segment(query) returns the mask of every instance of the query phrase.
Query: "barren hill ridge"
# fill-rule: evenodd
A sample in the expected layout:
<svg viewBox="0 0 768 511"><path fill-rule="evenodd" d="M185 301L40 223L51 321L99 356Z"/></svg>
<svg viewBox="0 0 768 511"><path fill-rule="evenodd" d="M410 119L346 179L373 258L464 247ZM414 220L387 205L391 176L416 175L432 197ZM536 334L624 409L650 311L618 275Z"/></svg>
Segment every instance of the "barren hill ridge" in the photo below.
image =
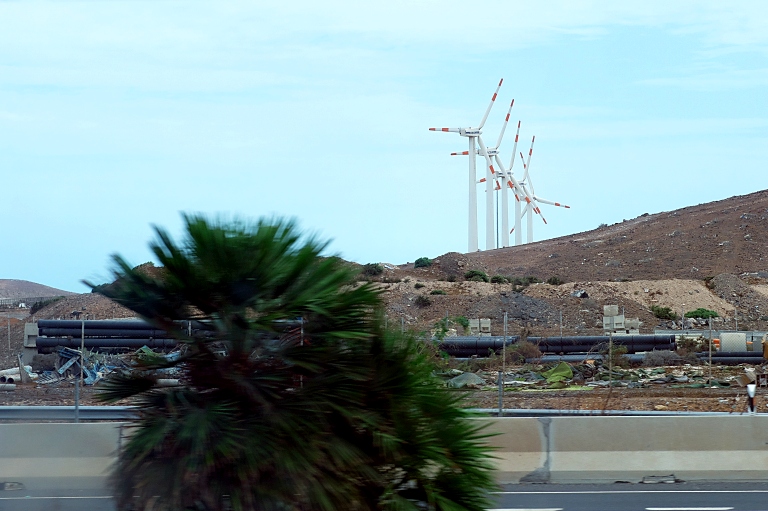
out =
<svg viewBox="0 0 768 511"><path fill-rule="evenodd" d="M31 282L25 280L5 279L0 279L0 299L21 299L31 297L46 297L67 296L74 295L74 293Z"/></svg>

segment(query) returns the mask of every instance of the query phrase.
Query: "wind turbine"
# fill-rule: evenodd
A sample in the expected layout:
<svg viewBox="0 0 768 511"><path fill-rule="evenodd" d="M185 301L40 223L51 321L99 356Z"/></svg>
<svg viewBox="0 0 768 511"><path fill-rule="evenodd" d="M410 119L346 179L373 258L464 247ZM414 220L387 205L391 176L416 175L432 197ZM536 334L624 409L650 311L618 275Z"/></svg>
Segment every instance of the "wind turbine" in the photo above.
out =
<svg viewBox="0 0 768 511"><path fill-rule="evenodd" d="M486 162L490 175L480 179L477 183L486 183L486 249L496 248L494 207L494 191L502 190L502 212L503 230L508 230L508 223L506 219L508 216L508 208L506 190L506 179L504 174L500 174L501 182L500 182L493 166L490 162ZM485 147L482 141L482 137L478 135L478 144L482 146L476 150L476 154L485 157L496 158L499 154L499 150L511 113L514 103L514 98L510 105L495 146L493 147ZM451 153L452 156L463 155L469 155L468 150L467 151ZM507 233L506 238L506 243L502 242L502 246L508 246L509 237Z"/></svg>
<svg viewBox="0 0 768 511"><path fill-rule="evenodd" d="M532 212L540 215L545 224L547 223L540 210L538 203L546 204L570 209L570 206L562 204L558 202L547 200L540 197L536 196L531 177L529 176L530 164L533 147L535 140L535 136L533 136L531 145L529 152L527 161L526 162L521 152L520 157L523 162L524 168L524 173L523 180L519 183L531 200L526 206L525 210L521 215L527 215L527 243L533 243L533 219ZM530 187L530 193L527 192Z"/></svg>
<svg viewBox="0 0 768 511"><path fill-rule="evenodd" d="M457 133L461 136L468 138L469 146L467 154L469 156L468 203L468 248L469 252L474 252L478 250L477 196L476 183L476 154L475 139L479 139L482 128L486 121L503 82L503 79L501 79L492 97L489 105L478 127L458 128L429 128L430 131L437 131ZM490 204L490 214L491 222L493 222L493 203ZM491 244L487 247L492 249L493 230L492 225L490 234ZM485 240L488 242L488 232ZM489 209L486 207L487 213L487 218Z"/></svg>
<svg viewBox="0 0 768 511"><path fill-rule="evenodd" d="M497 151L494 155L494 159L499 169L499 173L506 182L506 186L513 190L516 201L516 218L515 216L516 228L512 230L517 230L516 237L516 245L522 244L520 237L520 226L522 215L521 205L524 200L526 204L527 209L534 200L521 183L516 180L511 170L514 164L514 153L519 139L520 121L518 124L513 152L513 156L510 162L510 168L508 171L504 166ZM508 235L511 231L507 231L508 225L505 217L503 230L504 229L506 235L505 240L508 245L509 240ZM489 158L487 158L487 163L492 173L496 173ZM536 208L535 213L541 215L540 209ZM545 223L547 221L542 217ZM504 214L508 216L508 212ZM505 188L504 193L507 193Z"/></svg>

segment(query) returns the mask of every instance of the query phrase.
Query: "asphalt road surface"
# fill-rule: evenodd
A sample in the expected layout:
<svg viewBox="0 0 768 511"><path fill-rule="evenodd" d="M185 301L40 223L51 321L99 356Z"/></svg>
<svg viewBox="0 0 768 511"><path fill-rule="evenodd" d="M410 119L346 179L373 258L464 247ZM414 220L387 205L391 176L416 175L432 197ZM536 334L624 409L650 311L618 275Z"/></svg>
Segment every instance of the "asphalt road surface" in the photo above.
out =
<svg viewBox="0 0 768 511"><path fill-rule="evenodd" d="M543 484L509 485L494 495L497 500L494 509L516 511L685 511L768 511L768 482L754 483L735 483L613 484L583 484L575 485Z"/></svg>
<svg viewBox="0 0 768 511"><path fill-rule="evenodd" d="M694 483L656 484L590 484L570 485L548 484L509 485L493 495L496 500L494 509L498 511L762 511L768 510L768 482L762 483ZM35 489L9 486L4 490L0 484L0 511L115 511L115 506L107 490L97 488L83 489L46 489L37 484Z"/></svg>

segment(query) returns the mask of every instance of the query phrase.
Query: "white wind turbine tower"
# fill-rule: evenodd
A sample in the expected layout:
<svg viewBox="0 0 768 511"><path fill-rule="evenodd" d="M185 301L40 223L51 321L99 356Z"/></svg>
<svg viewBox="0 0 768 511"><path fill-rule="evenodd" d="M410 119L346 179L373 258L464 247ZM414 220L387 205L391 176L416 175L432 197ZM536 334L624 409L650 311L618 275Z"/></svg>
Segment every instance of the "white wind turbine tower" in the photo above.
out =
<svg viewBox="0 0 768 511"><path fill-rule="evenodd" d="M522 215L521 201L526 201L526 208L531 205L534 200L530 195L522 184L516 180L511 170L514 164L514 156L511 158L509 171L505 168L497 151L494 155L494 159L499 169L499 173L505 183L502 202L506 202L506 186L513 190L516 201L516 215L515 219L517 232L516 237L516 245L522 244L520 237L521 230L520 226ZM508 234L509 234L507 221L508 215L508 210L504 207L504 213L505 217L502 221L505 235L504 241L508 247L509 239ZM520 122L518 124L513 152L513 156L519 139ZM487 163L492 173L496 173L488 157ZM541 216L540 209L536 207L533 211ZM546 222L542 215L542 219Z"/></svg>
<svg viewBox="0 0 768 511"><path fill-rule="evenodd" d="M495 169L491 163L487 161L490 174L485 177L480 179L477 183L486 183L486 237L487 249L496 248L494 209L493 211L494 201L493 191L502 190L502 214L503 230L508 230L508 223L506 219L508 216L508 208L506 190L506 178L504 174L500 174L501 182L499 182ZM482 137L478 135L478 143L481 144L481 148L477 148L476 154L484 157L496 158L499 153L499 148L503 138L510 116L514 103L514 98L510 105L495 146L493 147L485 147L482 141ZM452 156L463 155L468 155L468 150L463 152L451 153ZM506 238L506 242L502 241L502 246L508 246L509 237L507 233Z"/></svg>
<svg viewBox="0 0 768 511"><path fill-rule="evenodd" d="M469 160L469 177L468 182L469 186L468 205L468 248L469 252L474 252L478 250L478 239L476 173L476 155L475 138L479 139L482 128L486 121L500 89L503 79L501 79L486 111L478 127L458 128L428 128L432 131L438 131L458 133L460 136L467 137L469 142L468 154ZM491 243L487 248L492 248L493 232L492 224L490 233ZM492 223L493 221L493 205L491 202L490 211L490 217ZM485 240L488 242L488 232ZM487 216L488 218L488 208L486 208Z"/></svg>
<svg viewBox="0 0 768 511"><path fill-rule="evenodd" d="M535 140L534 136L530 147L527 161L526 162L521 152L520 157L523 162L524 168L524 175L520 185L531 200L527 204L525 210L521 215L527 215L527 243L533 243L533 217L532 213L536 213L540 215L545 224L547 223L540 210L537 203L547 204L559 207L570 208L570 206L562 204L558 202L547 200L536 196L535 192L529 172L530 168L530 163L533 147ZM530 193L527 191L530 187Z"/></svg>

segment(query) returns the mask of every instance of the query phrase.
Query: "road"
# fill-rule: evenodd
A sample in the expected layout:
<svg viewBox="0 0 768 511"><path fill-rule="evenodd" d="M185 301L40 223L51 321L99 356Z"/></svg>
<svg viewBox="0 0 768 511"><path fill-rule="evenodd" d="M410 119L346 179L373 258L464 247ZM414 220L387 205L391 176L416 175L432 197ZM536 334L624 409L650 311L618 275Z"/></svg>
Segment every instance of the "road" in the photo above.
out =
<svg viewBox="0 0 768 511"><path fill-rule="evenodd" d="M0 481L0 510L5 511L116 511L111 494L105 487L105 478L55 477L57 478L25 478L19 481Z"/></svg>
<svg viewBox="0 0 768 511"><path fill-rule="evenodd" d="M762 511L768 509L768 483L677 483L673 484L648 484L510 485L493 495L496 499L494 510L517 511ZM102 489L46 489L38 485L36 490L23 488L0 491L0 508L4 511L114 511L115 507L108 492Z"/></svg>
<svg viewBox="0 0 768 511"><path fill-rule="evenodd" d="M590 484L568 485L551 484L543 485L508 485L500 492L495 494L496 499L495 510L578 511L762 511L768 509L768 483L755 483L710 483L638 484Z"/></svg>

